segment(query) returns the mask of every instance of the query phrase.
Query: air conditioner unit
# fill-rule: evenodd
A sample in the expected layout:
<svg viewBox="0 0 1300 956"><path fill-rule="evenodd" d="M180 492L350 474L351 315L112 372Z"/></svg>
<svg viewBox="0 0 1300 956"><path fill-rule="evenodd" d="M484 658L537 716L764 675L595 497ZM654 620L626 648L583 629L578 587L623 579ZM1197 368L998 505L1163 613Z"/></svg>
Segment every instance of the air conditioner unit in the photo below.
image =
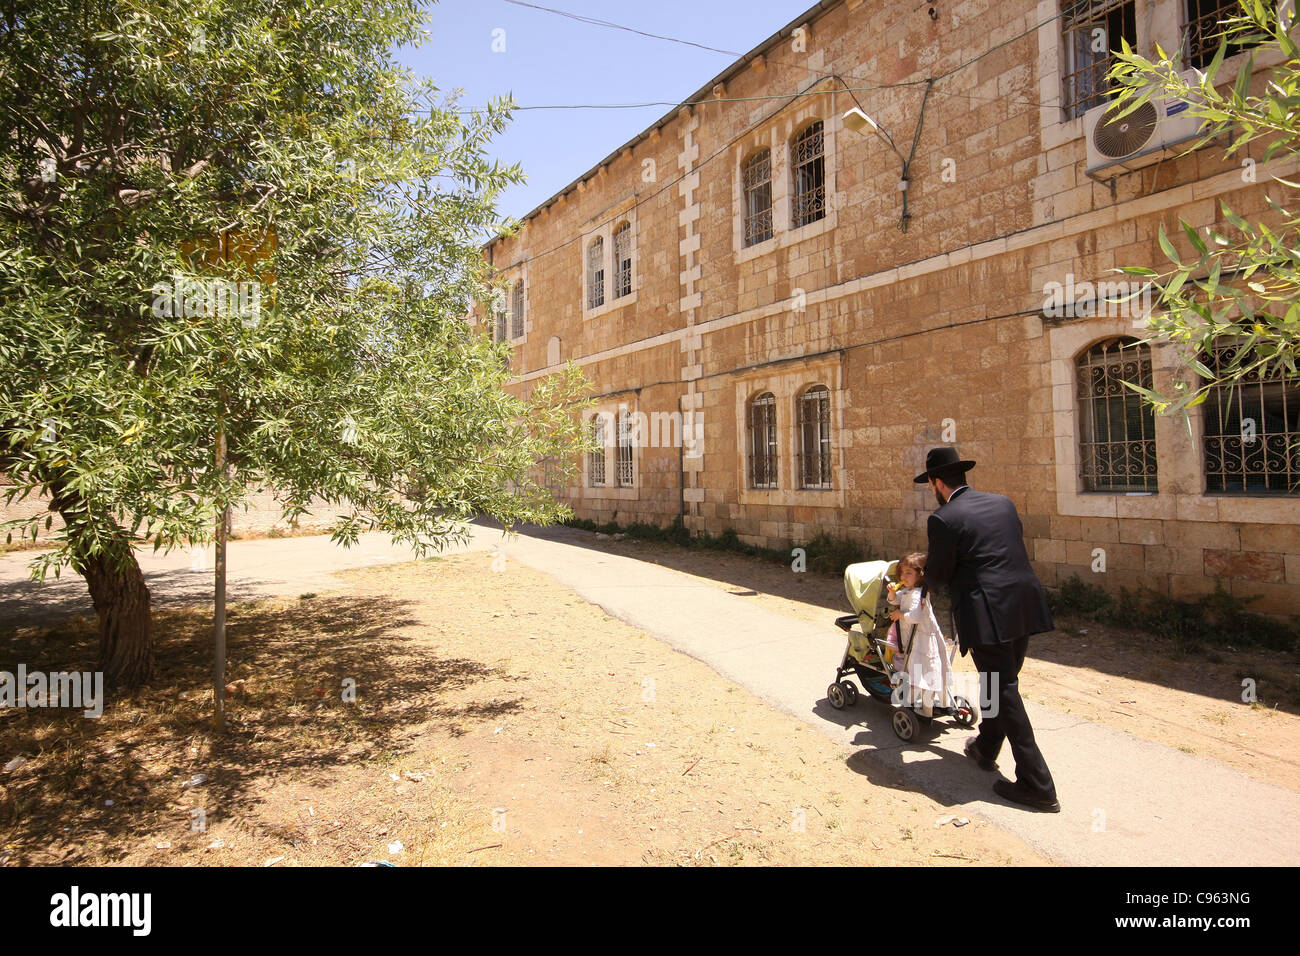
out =
<svg viewBox="0 0 1300 956"><path fill-rule="evenodd" d="M1092 173L1114 165L1135 168L1156 160L1161 150L1189 141L1202 133L1203 120L1190 114L1190 101L1176 98L1153 98L1122 117L1117 117L1123 108L1109 103L1094 108L1083 114L1087 153L1087 172ZM1192 84L1197 83L1194 70L1182 75Z"/></svg>

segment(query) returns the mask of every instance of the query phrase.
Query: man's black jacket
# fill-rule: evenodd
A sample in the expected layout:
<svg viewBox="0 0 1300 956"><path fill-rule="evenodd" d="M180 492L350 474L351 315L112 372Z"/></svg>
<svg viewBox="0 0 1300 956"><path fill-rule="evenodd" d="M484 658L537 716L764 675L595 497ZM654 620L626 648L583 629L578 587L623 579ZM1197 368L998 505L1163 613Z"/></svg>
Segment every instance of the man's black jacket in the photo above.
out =
<svg viewBox="0 0 1300 956"><path fill-rule="evenodd" d="M980 492L965 486L930 516L928 523L929 549L925 575L929 588L947 587L951 594L953 617L963 656L972 645L1005 643L1054 628L1044 590L1030 564L1024 543L1022 525L1013 503L1003 495Z"/></svg>

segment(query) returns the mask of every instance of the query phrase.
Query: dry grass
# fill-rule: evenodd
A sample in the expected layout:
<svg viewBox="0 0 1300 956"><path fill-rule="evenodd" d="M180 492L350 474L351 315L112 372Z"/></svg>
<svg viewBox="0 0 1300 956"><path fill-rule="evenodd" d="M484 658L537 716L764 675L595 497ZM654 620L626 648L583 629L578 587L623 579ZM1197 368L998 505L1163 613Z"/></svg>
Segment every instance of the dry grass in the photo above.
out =
<svg viewBox="0 0 1300 956"><path fill-rule="evenodd" d="M458 857L469 809L436 784L439 771L403 760L408 734L438 713L444 692L482 680L488 671L475 660L439 658L396 632L407 623L402 601L376 596L333 596L312 601L270 601L230 608L229 680L243 679L244 693L230 699L230 730L221 736L211 730L211 620L204 611L165 609L156 618L158 673L152 687L112 704L98 720L51 710L0 710L0 760L22 754L29 762L0 778L0 842L14 864L81 864L198 862L257 864L279 857L301 863L336 864L388 856L387 844L399 839L406 848L403 861L448 862ZM52 669L90 669L96 641L92 621L75 619L55 628L27 628L13 635L6 655ZM315 798L275 792L277 780L310 786ZM356 703L342 700L343 680L356 681ZM359 788L349 768L362 769L369 785ZM183 786L198 773L209 778L197 786Z"/></svg>

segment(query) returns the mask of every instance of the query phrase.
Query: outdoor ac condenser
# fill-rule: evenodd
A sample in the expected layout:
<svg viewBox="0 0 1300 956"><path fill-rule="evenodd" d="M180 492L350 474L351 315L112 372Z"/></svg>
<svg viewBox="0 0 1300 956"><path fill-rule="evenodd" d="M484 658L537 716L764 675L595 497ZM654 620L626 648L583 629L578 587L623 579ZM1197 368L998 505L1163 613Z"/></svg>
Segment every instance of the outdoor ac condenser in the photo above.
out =
<svg viewBox="0 0 1300 956"><path fill-rule="evenodd" d="M1189 114L1190 103L1176 98L1152 98L1139 108L1120 118L1115 117L1122 110L1109 103L1095 107L1084 114L1084 125L1087 153L1087 172L1092 173L1117 164L1133 169L1155 160L1162 149L1189 141L1201 133L1203 120ZM1195 83L1195 71L1189 71L1182 76Z"/></svg>

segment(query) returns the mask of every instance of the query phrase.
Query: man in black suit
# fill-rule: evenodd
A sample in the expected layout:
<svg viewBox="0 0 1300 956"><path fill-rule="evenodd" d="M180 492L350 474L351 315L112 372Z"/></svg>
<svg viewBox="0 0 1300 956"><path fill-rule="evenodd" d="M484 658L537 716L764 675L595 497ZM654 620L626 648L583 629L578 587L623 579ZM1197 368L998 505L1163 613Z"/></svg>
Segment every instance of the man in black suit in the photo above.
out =
<svg viewBox="0 0 1300 956"><path fill-rule="evenodd" d="M969 652L998 703L995 715L982 718L977 736L968 742L964 751L984 769L993 770L1004 739L1009 742L1016 765L1016 782L998 779L993 790L1008 800L1052 812L1060 812L1053 779L1039 750L1018 689L1018 675L1026 655L1029 636L1054 628L1044 590L1029 562L1022 526L1014 504L1005 496L974 491L965 482L966 473L976 462L961 459L955 448L943 447L928 451L925 472L914 479L916 483L928 482L940 505L928 520L929 552L924 576L929 587L945 586L950 590L954 624L963 657Z"/></svg>

